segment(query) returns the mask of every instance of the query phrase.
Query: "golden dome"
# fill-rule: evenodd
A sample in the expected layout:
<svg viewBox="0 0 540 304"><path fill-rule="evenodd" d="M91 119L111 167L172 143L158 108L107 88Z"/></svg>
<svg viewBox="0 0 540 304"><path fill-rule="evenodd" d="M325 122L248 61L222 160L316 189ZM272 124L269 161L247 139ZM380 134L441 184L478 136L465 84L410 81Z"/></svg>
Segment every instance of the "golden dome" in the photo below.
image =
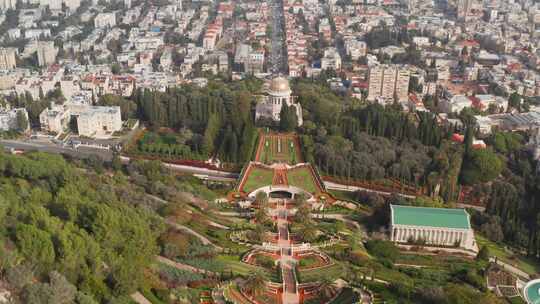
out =
<svg viewBox="0 0 540 304"><path fill-rule="evenodd" d="M286 78L282 77L277 77L271 80L270 90L274 92L288 92L290 91L289 82Z"/></svg>

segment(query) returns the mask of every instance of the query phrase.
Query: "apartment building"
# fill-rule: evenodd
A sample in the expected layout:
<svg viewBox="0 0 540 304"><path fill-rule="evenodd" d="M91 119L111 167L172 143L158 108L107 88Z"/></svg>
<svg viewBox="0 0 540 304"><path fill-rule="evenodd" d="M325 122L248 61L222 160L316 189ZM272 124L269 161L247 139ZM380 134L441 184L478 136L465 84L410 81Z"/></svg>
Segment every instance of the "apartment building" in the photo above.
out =
<svg viewBox="0 0 540 304"><path fill-rule="evenodd" d="M323 70L327 70L331 69L332 70L339 71L341 68L341 57L338 52L336 48L332 47L325 49L323 58L321 60L321 69Z"/></svg>
<svg viewBox="0 0 540 304"><path fill-rule="evenodd" d="M8 109L0 108L0 131L18 130L19 128L19 116L22 115L26 120L28 122L28 114L25 108L20 108ZM26 131L30 128L28 123L25 130L19 130L20 131Z"/></svg>
<svg viewBox="0 0 540 304"><path fill-rule="evenodd" d="M15 59L16 49L14 48L0 48L0 70L7 70L14 69L16 66L16 57Z"/></svg>
<svg viewBox="0 0 540 304"><path fill-rule="evenodd" d="M95 28L115 27L116 23L116 16L114 12L110 12L112 13L101 13L95 16L94 23Z"/></svg>
<svg viewBox="0 0 540 304"><path fill-rule="evenodd" d="M95 137L109 137L113 132L121 130L122 126L120 107L116 106L111 107L95 106L76 104L66 104L64 105L53 105L42 112L39 117L42 130L56 133L60 133L67 129L72 121L76 122L77 131L80 136Z"/></svg>
<svg viewBox="0 0 540 304"><path fill-rule="evenodd" d="M369 72L368 101L376 101L377 99L381 99L385 101L391 101L395 100L399 102L408 102L408 91L410 76L410 72L402 66L394 65L380 65L371 68Z"/></svg>
<svg viewBox="0 0 540 304"><path fill-rule="evenodd" d="M4 11L10 9L15 9L16 7L17 0L0 0L0 10Z"/></svg>
<svg viewBox="0 0 540 304"><path fill-rule="evenodd" d="M54 63L55 63L57 53L57 49L54 46L54 42L52 41L38 41L36 49L37 49L37 53L38 61L39 66L48 66Z"/></svg>

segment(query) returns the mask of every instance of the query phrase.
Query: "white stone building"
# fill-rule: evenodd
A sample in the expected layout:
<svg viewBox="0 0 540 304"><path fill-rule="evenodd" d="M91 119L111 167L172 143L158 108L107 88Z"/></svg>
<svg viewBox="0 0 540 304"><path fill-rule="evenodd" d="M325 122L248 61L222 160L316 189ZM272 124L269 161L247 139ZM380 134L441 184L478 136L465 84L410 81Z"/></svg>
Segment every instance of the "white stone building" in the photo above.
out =
<svg viewBox="0 0 540 304"><path fill-rule="evenodd" d="M0 0L0 10L4 11L10 9L15 9L16 7L17 0Z"/></svg>
<svg viewBox="0 0 540 304"><path fill-rule="evenodd" d="M39 66L47 66L53 64L56 60L57 50L54 46L54 42L52 41L39 41L37 44L36 49L37 47L37 52L38 62Z"/></svg>
<svg viewBox="0 0 540 304"><path fill-rule="evenodd" d="M15 59L16 49L14 48L0 48L0 70L10 70L15 68L16 66L16 57Z"/></svg>
<svg viewBox="0 0 540 304"><path fill-rule="evenodd" d="M119 107L108 107L88 106L84 105L82 106L73 106L71 110L73 115L76 116L77 122L78 133L80 136L95 137L105 137L109 136L113 133L122 129L121 112Z"/></svg>
<svg viewBox="0 0 540 304"><path fill-rule="evenodd" d="M19 123L18 118L21 112L25 118L28 123L28 114L25 108L15 108L10 110L4 109L0 109L0 130L2 131L17 130L19 127ZM20 131L27 131L29 128L29 122L26 129Z"/></svg>
<svg viewBox="0 0 540 304"><path fill-rule="evenodd" d="M432 208L424 207L416 207L395 205L391 205L391 211L390 240L396 243L408 244L424 244L428 246L456 247L472 251L477 252L478 248L474 236L474 232L470 223L470 217L465 209Z"/></svg>
<svg viewBox="0 0 540 304"><path fill-rule="evenodd" d="M353 61L355 61L362 57L366 56L367 52L367 45L364 41L360 41L355 39L350 39L345 41L345 46L346 54L350 56Z"/></svg>
<svg viewBox="0 0 540 304"><path fill-rule="evenodd" d="M285 78L281 77L277 77L271 80L269 89L267 90L267 94L263 96L263 100L256 105L256 113L255 119L257 120L261 118L269 118L275 121L279 121L281 109L284 104L295 109L298 123L299 126L303 124L302 111L301 105L294 100L294 96L291 96L292 92L289 86L289 81Z"/></svg>
<svg viewBox="0 0 540 304"><path fill-rule="evenodd" d="M368 101L374 101L379 99L390 100L395 100L399 102L408 102L408 93L410 77L410 71L404 67L393 65L381 65L370 68L369 74Z"/></svg>
<svg viewBox="0 0 540 304"><path fill-rule="evenodd" d="M323 58L321 60L321 68L322 70L326 70L330 69L335 71L339 71L341 68L341 57L338 52L336 48L332 47L325 49Z"/></svg>
<svg viewBox="0 0 540 304"><path fill-rule="evenodd" d="M114 12L110 12L112 13L101 13L95 16L94 23L95 28L115 27L116 23L116 16Z"/></svg>
<svg viewBox="0 0 540 304"><path fill-rule="evenodd" d="M112 107L95 106L76 104L68 104L64 105L53 105L49 108L45 109L40 115L40 122L42 130L56 133L60 133L66 130L72 122L76 122L77 131L80 136L95 137L107 137L117 131L121 130L122 126L120 107L116 106Z"/></svg>

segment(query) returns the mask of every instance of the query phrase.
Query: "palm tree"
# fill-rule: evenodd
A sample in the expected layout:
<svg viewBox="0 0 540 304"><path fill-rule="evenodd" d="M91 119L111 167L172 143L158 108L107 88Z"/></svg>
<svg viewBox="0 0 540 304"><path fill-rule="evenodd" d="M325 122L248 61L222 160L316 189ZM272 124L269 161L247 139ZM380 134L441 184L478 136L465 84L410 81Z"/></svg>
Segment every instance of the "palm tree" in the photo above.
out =
<svg viewBox="0 0 540 304"><path fill-rule="evenodd" d="M253 296L258 296L262 294L266 289L266 280L264 276L261 272L254 272L249 275L244 284L244 288Z"/></svg>
<svg viewBox="0 0 540 304"><path fill-rule="evenodd" d="M335 294L337 289L337 287L334 282L329 279L325 277L320 281L319 290L319 296L323 299L328 299L332 298Z"/></svg>
<svg viewBox="0 0 540 304"><path fill-rule="evenodd" d="M260 208L262 204L266 206L267 201L268 203L268 197L266 193L262 191L256 192L255 203L258 204Z"/></svg>
<svg viewBox="0 0 540 304"><path fill-rule="evenodd" d="M306 223L310 221L311 219L311 207L305 200L298 205L297 206L297 210L294 217L296 223Z"/></svg>
<svg viewBox="0 0 540 304"><path fill-rule="evenodd" d="M259 207L255 213L254 216L254 218L257 224L264 225L268 224L271 220L269 216L268 211L265 207L261 206L259 206Z"/></svg>

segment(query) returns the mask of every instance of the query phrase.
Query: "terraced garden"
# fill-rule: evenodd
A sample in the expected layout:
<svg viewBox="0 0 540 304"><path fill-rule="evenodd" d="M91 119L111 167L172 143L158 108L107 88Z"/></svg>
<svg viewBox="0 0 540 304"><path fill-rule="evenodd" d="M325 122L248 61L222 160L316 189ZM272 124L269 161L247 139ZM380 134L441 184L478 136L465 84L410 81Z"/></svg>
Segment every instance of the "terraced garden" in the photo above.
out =
<svg viewBox="0 0 540 304"><path fill-rule="evenodd" d="M266 164L279 163L285 163L291 165L302 162L302 159L296 135L292 134L261 133L258 149L256 155L255 161L261 162Z"/></svg>
<svg viewBox="0 0 540 304"><path fill-rule="evenodd" d="M321 192L321 190L316 183L312 174L309 168L305 166L295 168L287 171L287 176L289 185L303 189L310 193L315 194Z"/></svg>
<svg viewBox="0 0 540 304"><path fill-rule="evenodd" d="M251 166L249 170L248 175L245 182L240 190L244 192L249 193L258 188L272 184L274 173L272 169L268 169L257 166Z"/></svg>

